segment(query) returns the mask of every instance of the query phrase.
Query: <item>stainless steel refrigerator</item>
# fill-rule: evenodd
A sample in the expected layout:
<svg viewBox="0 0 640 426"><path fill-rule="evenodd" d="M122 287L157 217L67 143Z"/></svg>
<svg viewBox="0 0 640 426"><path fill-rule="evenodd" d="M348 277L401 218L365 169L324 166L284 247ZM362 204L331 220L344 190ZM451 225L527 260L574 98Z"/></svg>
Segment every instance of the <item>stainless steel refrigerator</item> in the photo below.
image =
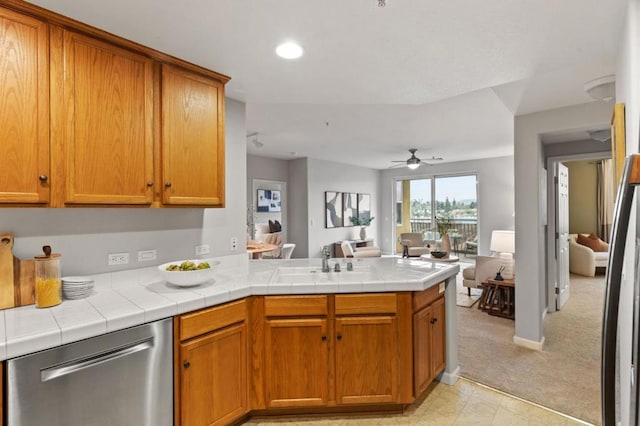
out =
<svg viewBox="0 0 640 426"><path fill-rule="evenodd" d="M602 336L602 364L601 369L603 426L622 425L639 425L638 370L639 301L640 272L638 268L638 257L640 253L639 236L634 234L635 248L633 287L633 299L629 302L630 289L621 294L621 289L626 289L622 279L625 260L625 250L628 234L628 229L631 219L637 223L637 217L631 218L635 189L640 183L640 154L627 156L617 195L615 207L608 264L607 268L605 301ZM621 318L621 302L633 304L632 324L628 324L629 316ZM620 362L628 359L632 362L628 368ZM622 400L628 393L629 399ZM631 353L627 353L627 348L631 348ZM640 207L636 210L640 215ZM622 406L629 403L629 407ZM629 413L626 417L627 408Z"/></svg>

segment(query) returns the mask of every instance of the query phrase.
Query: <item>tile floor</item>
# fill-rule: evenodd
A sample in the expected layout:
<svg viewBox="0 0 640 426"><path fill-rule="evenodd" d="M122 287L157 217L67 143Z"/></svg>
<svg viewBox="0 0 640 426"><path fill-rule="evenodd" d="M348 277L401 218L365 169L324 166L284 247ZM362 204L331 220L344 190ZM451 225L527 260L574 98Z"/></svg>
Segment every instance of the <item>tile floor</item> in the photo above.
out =
<svg viewBox="0 0 640 426"><path fill-rule="evenodd" d="M260 425L265 426L286 424L311 426L328 425L472 425L506 425L510 426L525 425L576 425L587 424L569 418L467 380L461 379L453 386L435 383L427 391L422 399L417 401L402 414L396 414L375 416L325 417L321 419L317 417L273 418L253 418L244 425Z"/></svg>

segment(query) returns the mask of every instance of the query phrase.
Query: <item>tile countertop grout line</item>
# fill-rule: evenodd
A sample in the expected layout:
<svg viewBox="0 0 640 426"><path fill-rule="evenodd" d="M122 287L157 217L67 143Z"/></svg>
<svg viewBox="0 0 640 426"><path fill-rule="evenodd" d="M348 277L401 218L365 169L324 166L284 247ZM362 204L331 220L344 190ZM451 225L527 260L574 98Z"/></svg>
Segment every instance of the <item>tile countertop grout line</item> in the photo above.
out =
<svg viewBox="0 0 640 426"><path fill-rule="evenodd" d="M306 289L305 294L311 294L310 282L272 282L280 268L297 268L302 270L319 267L320 259L293 259L281 261L251 262L223 267L218 290L212 289L216 284L215 278L209 287L193 289L170 287L162 280L150 279L151 268L136 272L128 272L122 276L129 282L123 285L114 285L115 278L112 273L99 274L102 285L86 299L88 305L105 323L105 332L88 332L88 338L145 323L154 311L153 321L172 316L254 295L275 294L295 294L296 284ZM367 270L372 274L370 278L354 276L352 283L348 279L349 272L340 273L337 280L323 283L313 282L313 288L334 289L326 293L340 293L357 289L363 292L421 291L458 273L460 269L458 263L444 264L412 260L402 260L381 258L359 261L354 266ZM12 324L13 330L9 329L7 315L12 310L3 310L0 335L4 334L4 351L0 347L0 361L36 351L48 349L72 342L63 342L63 333L77 332L83 326L69 325L64 328L52 310L47 309L53 321L46 321L43 330L32 326L28 333L15 334L21 324ZM26 313L15 310L12 314L13 320L24 320ZM152 300L146 309L140 298L144 298L144 292L148 292ZM35 341L39 342L44 336L51 340L45 345L34 345ZM38 347L38 349L22 353L25 347ZM126 302L130 306L120 305L120 301ZM368 289L367 283L376 284ZM15 351L15 347L9 350L13 344L20 350Z"/></svg>

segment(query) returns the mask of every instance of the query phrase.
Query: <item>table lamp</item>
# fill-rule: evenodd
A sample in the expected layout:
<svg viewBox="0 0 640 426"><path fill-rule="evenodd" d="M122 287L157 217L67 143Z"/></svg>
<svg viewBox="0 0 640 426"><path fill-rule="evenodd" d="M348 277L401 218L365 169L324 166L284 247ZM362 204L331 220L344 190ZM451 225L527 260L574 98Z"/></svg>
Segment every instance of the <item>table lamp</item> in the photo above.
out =
<svg viewBox="0 0 640 426"><path fill-rule="evenodd" d="M490 246L490 250L499 253L499 255L501 266L501 274L504 279L513 279L513 254L515 251L515 231L495 230L492 234Z"/></svg>

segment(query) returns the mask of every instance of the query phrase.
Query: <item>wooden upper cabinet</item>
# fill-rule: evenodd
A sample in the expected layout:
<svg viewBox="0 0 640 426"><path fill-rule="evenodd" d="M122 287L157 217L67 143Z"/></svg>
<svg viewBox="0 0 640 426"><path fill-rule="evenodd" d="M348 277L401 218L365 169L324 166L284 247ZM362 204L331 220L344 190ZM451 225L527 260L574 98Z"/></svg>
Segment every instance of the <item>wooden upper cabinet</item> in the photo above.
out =
<svg viewBox="0 0 640 426"><path fill-rule="evenodd" d="M162 120L161 130L162 182L162 203L172 205L189 205L224 206L224 84L216 80L168 65L162 65L162 78L161 112Z"/></svg>
<svg viewBox="0 0 640 426"><path fill-rule="evenodd" d="M48 25L35 19L5 9L0 7L0 148L3 161L0 167L0 203L20 203L27 204L48 203L50 194L49 92L49 46Z"/></svg>
<svg viewBox="0 0 640 426"><path fill-rule="evenodd" d="M146 57L84 35L56 28L52 33L52 66L59 73L51 75L57 85L62 72L62 109L56 104L54 110L62 136L54 146L60 150L56 159L61 166L61 175L65 180L63 200L65 204L130 204L135 205L152 204L154 178L153 169L153 61Z"/></svg>

